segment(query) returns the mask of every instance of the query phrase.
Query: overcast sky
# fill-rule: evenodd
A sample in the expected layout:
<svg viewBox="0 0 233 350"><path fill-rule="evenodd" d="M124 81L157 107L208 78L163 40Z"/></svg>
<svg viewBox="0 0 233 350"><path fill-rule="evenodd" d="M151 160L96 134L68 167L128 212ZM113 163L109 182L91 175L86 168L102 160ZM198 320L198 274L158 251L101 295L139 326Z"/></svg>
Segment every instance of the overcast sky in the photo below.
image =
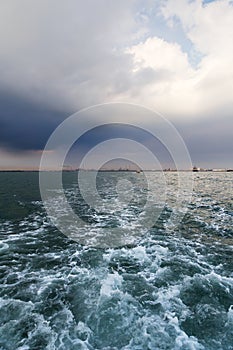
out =
<svg viewBox="0 0 233 350"><path fill-rule="evenodd" d="M30 168L37 167L44 146L50 134L69 115L83 108L96 104L114 102L136 103L158 111L175 125L184 139L195 164L206 167L233 167L233 1L225 0L208 1L190 0L68 0L9 0L0 2L0 168ZM94 133L89 143L93 145Z"/></svg>

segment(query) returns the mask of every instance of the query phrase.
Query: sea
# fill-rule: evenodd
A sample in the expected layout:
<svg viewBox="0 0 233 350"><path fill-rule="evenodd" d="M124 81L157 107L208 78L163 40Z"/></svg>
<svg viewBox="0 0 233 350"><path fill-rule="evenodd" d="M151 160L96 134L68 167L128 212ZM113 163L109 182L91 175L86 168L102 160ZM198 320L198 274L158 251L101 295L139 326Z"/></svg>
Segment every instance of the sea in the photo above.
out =
<svg viewBox="0 0 233 350"><path fill-rule="evenodd" d="M77 215L81 215L88 224L86 232L82 232L82 240L76 239L59 231L47 214L40 196L38 172L0 172L0 350L185 350L233 350L233 173L194 172L194 186L192 196L180 223L173 228L166 224L174 208L167 202L157 220L148 230L142 230L132 244L111 245L91 244L88 240L91 228L98 226L98 232L105 229L130 227L129 235L134 235L134 225L129 226L143 209L143 196L148 194L142 174L119 172L101 172L98 176L98 187L103 201L109 198L115 199L116 209L104 207L101 212L94 211L85 203L79 191L76 172L67 172L63 174L64 190ZM120 178L132 182L130 189L132 197L128 197L126 188L127 205L121 210L115 188ZM170 198L176 197L176 172L168 172L164 175L168 184ZM150 175L156 186L158 173L151 171ZM52 204L55 208L61 205L58 201Z"/></svg>

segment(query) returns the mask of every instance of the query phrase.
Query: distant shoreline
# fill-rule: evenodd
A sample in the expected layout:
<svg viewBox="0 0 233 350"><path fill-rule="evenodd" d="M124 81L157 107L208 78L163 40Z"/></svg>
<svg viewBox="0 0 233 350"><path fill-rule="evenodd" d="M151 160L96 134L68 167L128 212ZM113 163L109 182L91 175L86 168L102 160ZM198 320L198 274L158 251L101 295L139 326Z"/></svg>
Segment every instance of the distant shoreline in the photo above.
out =
<svg viewBox="0 0 233 350"><path fill-rule="evenodd" d="M168 170L153 170L147 169L140 172L165 172L169 173L176 172L186 172L205 173L220 173L233 172L233 169L219 170L202 170L198 171L188 170L174 170L176 169ZM75 172L82 171L91 172L95 171L100 172L119 172L134 173L138 173L138 171L136 170L126 170L122 169L118 170L110 169L112 170L105 170L87 169L75 169L71 170L63 170L63 172ZM23 170L17 169L19 170L0 170L0 173L21 173L30 172L35 173L33 172L39 173L40 171L47 172L60 172L60 170Z"/></svg>

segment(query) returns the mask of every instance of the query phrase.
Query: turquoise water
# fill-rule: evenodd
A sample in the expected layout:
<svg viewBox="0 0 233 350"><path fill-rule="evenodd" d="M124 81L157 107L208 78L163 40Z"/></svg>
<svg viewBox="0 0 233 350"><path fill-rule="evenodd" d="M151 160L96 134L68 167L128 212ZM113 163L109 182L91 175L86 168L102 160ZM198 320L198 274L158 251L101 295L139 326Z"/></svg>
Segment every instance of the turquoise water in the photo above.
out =
<svg viewBox="0 0 233 350"><path fill-rule="evenodd" d="M195 173L194 192L186 214L179 227L173 230L167 228L166 223L172 209L166 205L158 221L145 236L144 233L136 245L101 249L79 244L59 232L51 223L47 217L40 198L37 173L0 173L0 350L76 349L134 350L179 350L206 349L210 350L233 349L233 210L232 173ZM78 194L75 173L64 173L64 182L67 195L76 211L95 225L117 225L127 223L120 213L101 213L101 219L87 207ZM120 177L130 176L136 190L145 183L134 181L136 174L110 173L100 173L98 180L101 197L114 195L114 187ZM166 173L171 198L175 193L176 173ZM124 212L129 213L128 218L132 218L132 212L136 216L141 209L132 200ZM156 173L152 174L156 180ZM143 207L143 198L140 202Z"/></svg>

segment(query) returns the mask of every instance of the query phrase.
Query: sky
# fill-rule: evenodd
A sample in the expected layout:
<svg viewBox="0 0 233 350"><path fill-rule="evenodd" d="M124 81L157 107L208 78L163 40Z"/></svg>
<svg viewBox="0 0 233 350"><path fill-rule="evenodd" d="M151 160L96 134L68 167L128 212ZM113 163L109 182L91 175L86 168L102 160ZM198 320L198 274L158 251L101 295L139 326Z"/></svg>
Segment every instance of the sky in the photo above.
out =
<svg viewBox="0 0 233 350"><path fill-rule="evenodd" d="M59 0L10 0L0 1L0 169L33 169L38 167L43 149L50 135L60 123L76 111L96 104L118 102L138 104L159 112L175 126L185 141L194 164L205 168L216 167L233 168L233 10L233 1L225 0L206 1L196 0L191 1L187 0L85 0ZM87 150L101 140L111 137L116 132L109 129L100 131L105 136L100 138L98 130L81 141L77 149ZM125 134L119 129L117 135ZM109 124L114 121L109 115Z"/></svg>

